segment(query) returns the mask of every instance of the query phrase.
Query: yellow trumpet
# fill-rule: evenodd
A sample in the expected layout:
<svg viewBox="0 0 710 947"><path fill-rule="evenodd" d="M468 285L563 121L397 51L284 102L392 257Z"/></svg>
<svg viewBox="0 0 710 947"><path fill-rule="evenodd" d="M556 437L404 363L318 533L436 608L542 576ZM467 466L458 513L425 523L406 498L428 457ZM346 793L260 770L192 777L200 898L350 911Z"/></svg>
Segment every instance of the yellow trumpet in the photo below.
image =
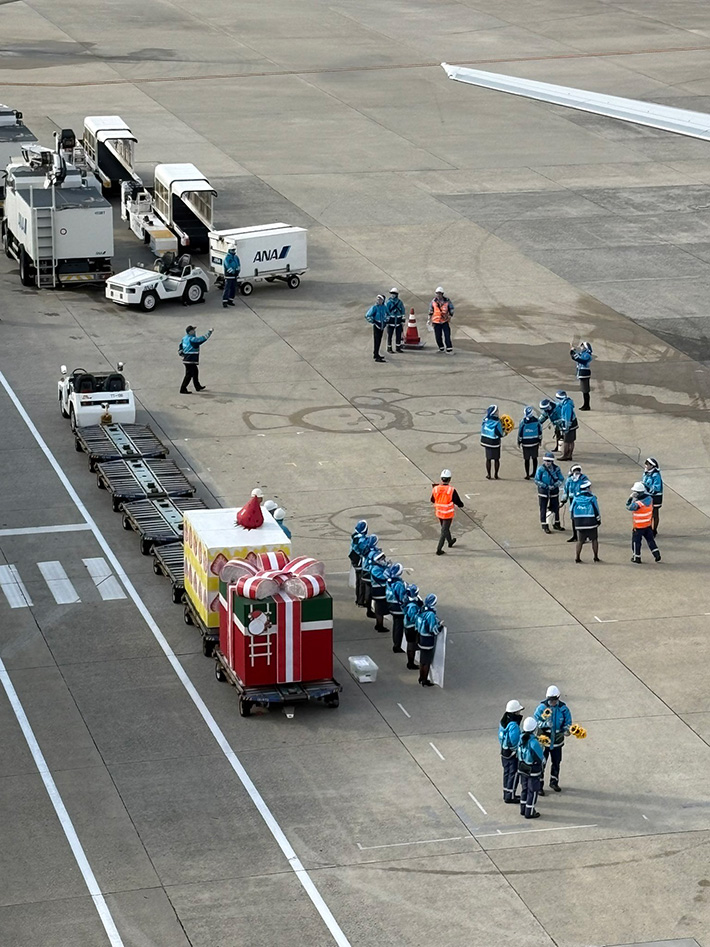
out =
<svg viewBox="0 0 710 947"><path fill-rule="evenodd" d="M513 419L508 415L500 415L500 421L502 426L505 433L506 434L510 433L514 428L515 426Z"/></svg>
<svg viewBox="0 0 710 947"><path fill-rule="evenodd" d="M575 723L570 726L569 731L570 734L578 739L585 739L587 736L587 730L580 725Z"/></svg>
<svg viewBox="0 0 710 947"><path fill-rule="evenodd" d="M551 708L547 707L541 714L542 718L546 720L550 718L552 714L552 712Z"/></svg>

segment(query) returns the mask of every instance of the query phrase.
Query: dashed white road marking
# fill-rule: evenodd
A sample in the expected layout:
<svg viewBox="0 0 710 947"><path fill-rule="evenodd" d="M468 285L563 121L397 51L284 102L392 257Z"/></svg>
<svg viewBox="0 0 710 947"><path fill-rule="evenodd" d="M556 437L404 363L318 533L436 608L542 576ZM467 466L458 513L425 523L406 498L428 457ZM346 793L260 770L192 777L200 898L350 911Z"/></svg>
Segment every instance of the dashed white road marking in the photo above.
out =
<svg viewBox="0 0 710 947"><path fill-rule="evenodd" d="M94 558L86 558L82 560L95 584L101 596L104 601L125 599L126 596L117 579L113 574L109 565L103 557L98 557Z"/></svg>
<svg viewBox="0 0 710 947"><path fill-rule="evenodd" d="M445 758L438 749L431 741L429 744L434 751L439 757L444 762Z"/></svg>
<svg viewBox="0 0 710 947"><path fill-rule="evenodd" d="M473 794L473 793L469 791L468 794L478 807L483 814L487 816L488 814L484 808L481 804Z"/></svg>
<svg viewBox="0 0 710 947"><path fill-rule="evenodd" d="M57 604L75 604L81 601L79 596L63 567L59 561L37 562L38 567L48 586Z"/></svg>
<svg viewBox="0 0 710 947"><path fill-rule="evenodd" d="M411 714L405 709L401 703L397 703L397 705L406 717L411 719Z"/></svg>
<svg viewBox="0 0 710 947"><path fill-rule="evenodd" d="M363 846L359 843L356 843L359 850L364 851L387 848L408 846L412 845L431 844L441 842L456 841L473 838L473 836L464 836L415 841L411 842L402 842L376 845L374 846Z"/></svg>
<svg viewBox="0 0 710 947"><path fill-rule="evenodd" d="M506 831L496 830L496 833L475 834L475 838L497 837L501 835L505 836L515 834L527 834L535 832L546 832L568 830L590 828L597 827L597 824L586 824L582 825L559 826L542 828L528 829L528 828Z"/></svg>
<svg viewBox="0 0 710 947"><path fill-rule="evenodd" d="M0 537L7 536L36 535L50 533L57 533L77 531L85 531L90 530L90 526L85 523L79 523L77 524L66 524L32 527L10 528L0 529Z"/></svg>
<svg viewBox="0 0 710 947"><path fill-rule="evenodd" d="M33 602L15 566L13 565L0 565L0 586L11 609L33 606Z"/></svg>
<svg viewBox="0 0 710 947"><path fill-rule="evenodd" d="M612 619L602 619L595 615L594 617L597 622L602 623L614 623L618 622L618 620Z"/></svg>

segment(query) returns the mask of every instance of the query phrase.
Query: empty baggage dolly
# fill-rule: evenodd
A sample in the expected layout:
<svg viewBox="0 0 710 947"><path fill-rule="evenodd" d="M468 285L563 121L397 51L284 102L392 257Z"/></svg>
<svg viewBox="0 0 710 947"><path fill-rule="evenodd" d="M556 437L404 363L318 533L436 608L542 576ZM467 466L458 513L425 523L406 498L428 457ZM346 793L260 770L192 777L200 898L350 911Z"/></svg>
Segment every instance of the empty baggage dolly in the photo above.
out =
<svg viewBox="0 0 710 947"><path fill-rule="evenodd" d="M88 456L89 470L94 472L97 464L120 459L147 458L165 458L169 451L147 425L110 423L103 425L95 425L74 429L75 449L79 452L84 451Z"/></svg>
<svg viewBox="0 0 710 947"><path fill-rule="evenodd" d="M105 489L111 492L113 509L118 512L123 502L164 496L191 497L197 490L173 461L158 459L136 459L134 460L117 460L97 465L97 484L100 489Z"/></svg>
<svg viewBox="0 0 710 947"><path fill-rule="evenodd" d="M176 604L183 603L184 587L184 547L182 542L174 542L167 545L153 547L153 570L156 575L162 575L168 578L172 587L172 601Z"/></svg>
<svg viewBox="0 0 710 947"><path fill-rule="evenodd" d="M140 536L139 547L142 555L149 555L155 547L182 541L183 531L183 512L187 510L206 509L206 504L199 498L162 497L157 499L146 499L123 503L122 525L125 530L134 529Z"/></svg>

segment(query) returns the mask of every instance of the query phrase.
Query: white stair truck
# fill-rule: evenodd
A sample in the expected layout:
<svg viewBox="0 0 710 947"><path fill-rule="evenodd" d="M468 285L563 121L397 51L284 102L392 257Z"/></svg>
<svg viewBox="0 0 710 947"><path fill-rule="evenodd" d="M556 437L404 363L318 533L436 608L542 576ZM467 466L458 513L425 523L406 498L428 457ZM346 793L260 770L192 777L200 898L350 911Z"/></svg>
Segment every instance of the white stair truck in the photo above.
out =
<svg viewBox="0 0 710 947"><path fill-rule="evenodd" d="M111 274L111 259L113 255L113 223L112 208L93 183L89 183L84 174L65 161L58 152L38 145L27 145L22 150L22 161L10 164L7 169L5 205L5 216L2 223L2 240L6 255L18 261L22 285L47 288L80 282L104 282Z"/></svg>
<svg viewBox="0 0 710 947"><path fill-rule="evenodd" d="M38 141L32 133L22 122L23 116L21 112L4 105L0 104L0 218L3 214L5 188L6 168L13 158L19 158L22 146Z"/></svg>
<svg viewBox="0 0 710 947"><path fill-rule="evenodd" d="M263 281L272 283L276 281L285 282L289 288L296 289L300 284L300 278L307 270L307 229L289 226L285 222L235 229L210 232L210 266L220 282L223 277L223 260L229 248L234 247L240 260L239 288L243 295L251 295L255 283Z"/></svg>
<svg viewBox="0 0 710 947"><path fill-rule="evenodd" d="M130 180L142 183L134 171L134 149L137 139L120 116L85 116L82 142L87 164L96 175L106 191L113 194L118 193L122 181Z"/></svg>

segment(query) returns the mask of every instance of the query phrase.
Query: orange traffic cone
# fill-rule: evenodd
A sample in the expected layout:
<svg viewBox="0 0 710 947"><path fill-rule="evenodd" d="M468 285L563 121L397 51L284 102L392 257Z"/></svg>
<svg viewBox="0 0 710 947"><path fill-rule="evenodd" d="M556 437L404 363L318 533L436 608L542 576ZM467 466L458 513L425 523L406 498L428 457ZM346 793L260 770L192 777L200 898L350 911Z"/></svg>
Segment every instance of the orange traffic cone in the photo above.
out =
<svg viewBox="0 0 710 947"><path fill-rule="evenodd" d="M404 347L410 349L418 349L424 347L425 343L421 339L418 332L417 325L414 313L414 309L411 309L408 321L404 343Z"/></svg>

